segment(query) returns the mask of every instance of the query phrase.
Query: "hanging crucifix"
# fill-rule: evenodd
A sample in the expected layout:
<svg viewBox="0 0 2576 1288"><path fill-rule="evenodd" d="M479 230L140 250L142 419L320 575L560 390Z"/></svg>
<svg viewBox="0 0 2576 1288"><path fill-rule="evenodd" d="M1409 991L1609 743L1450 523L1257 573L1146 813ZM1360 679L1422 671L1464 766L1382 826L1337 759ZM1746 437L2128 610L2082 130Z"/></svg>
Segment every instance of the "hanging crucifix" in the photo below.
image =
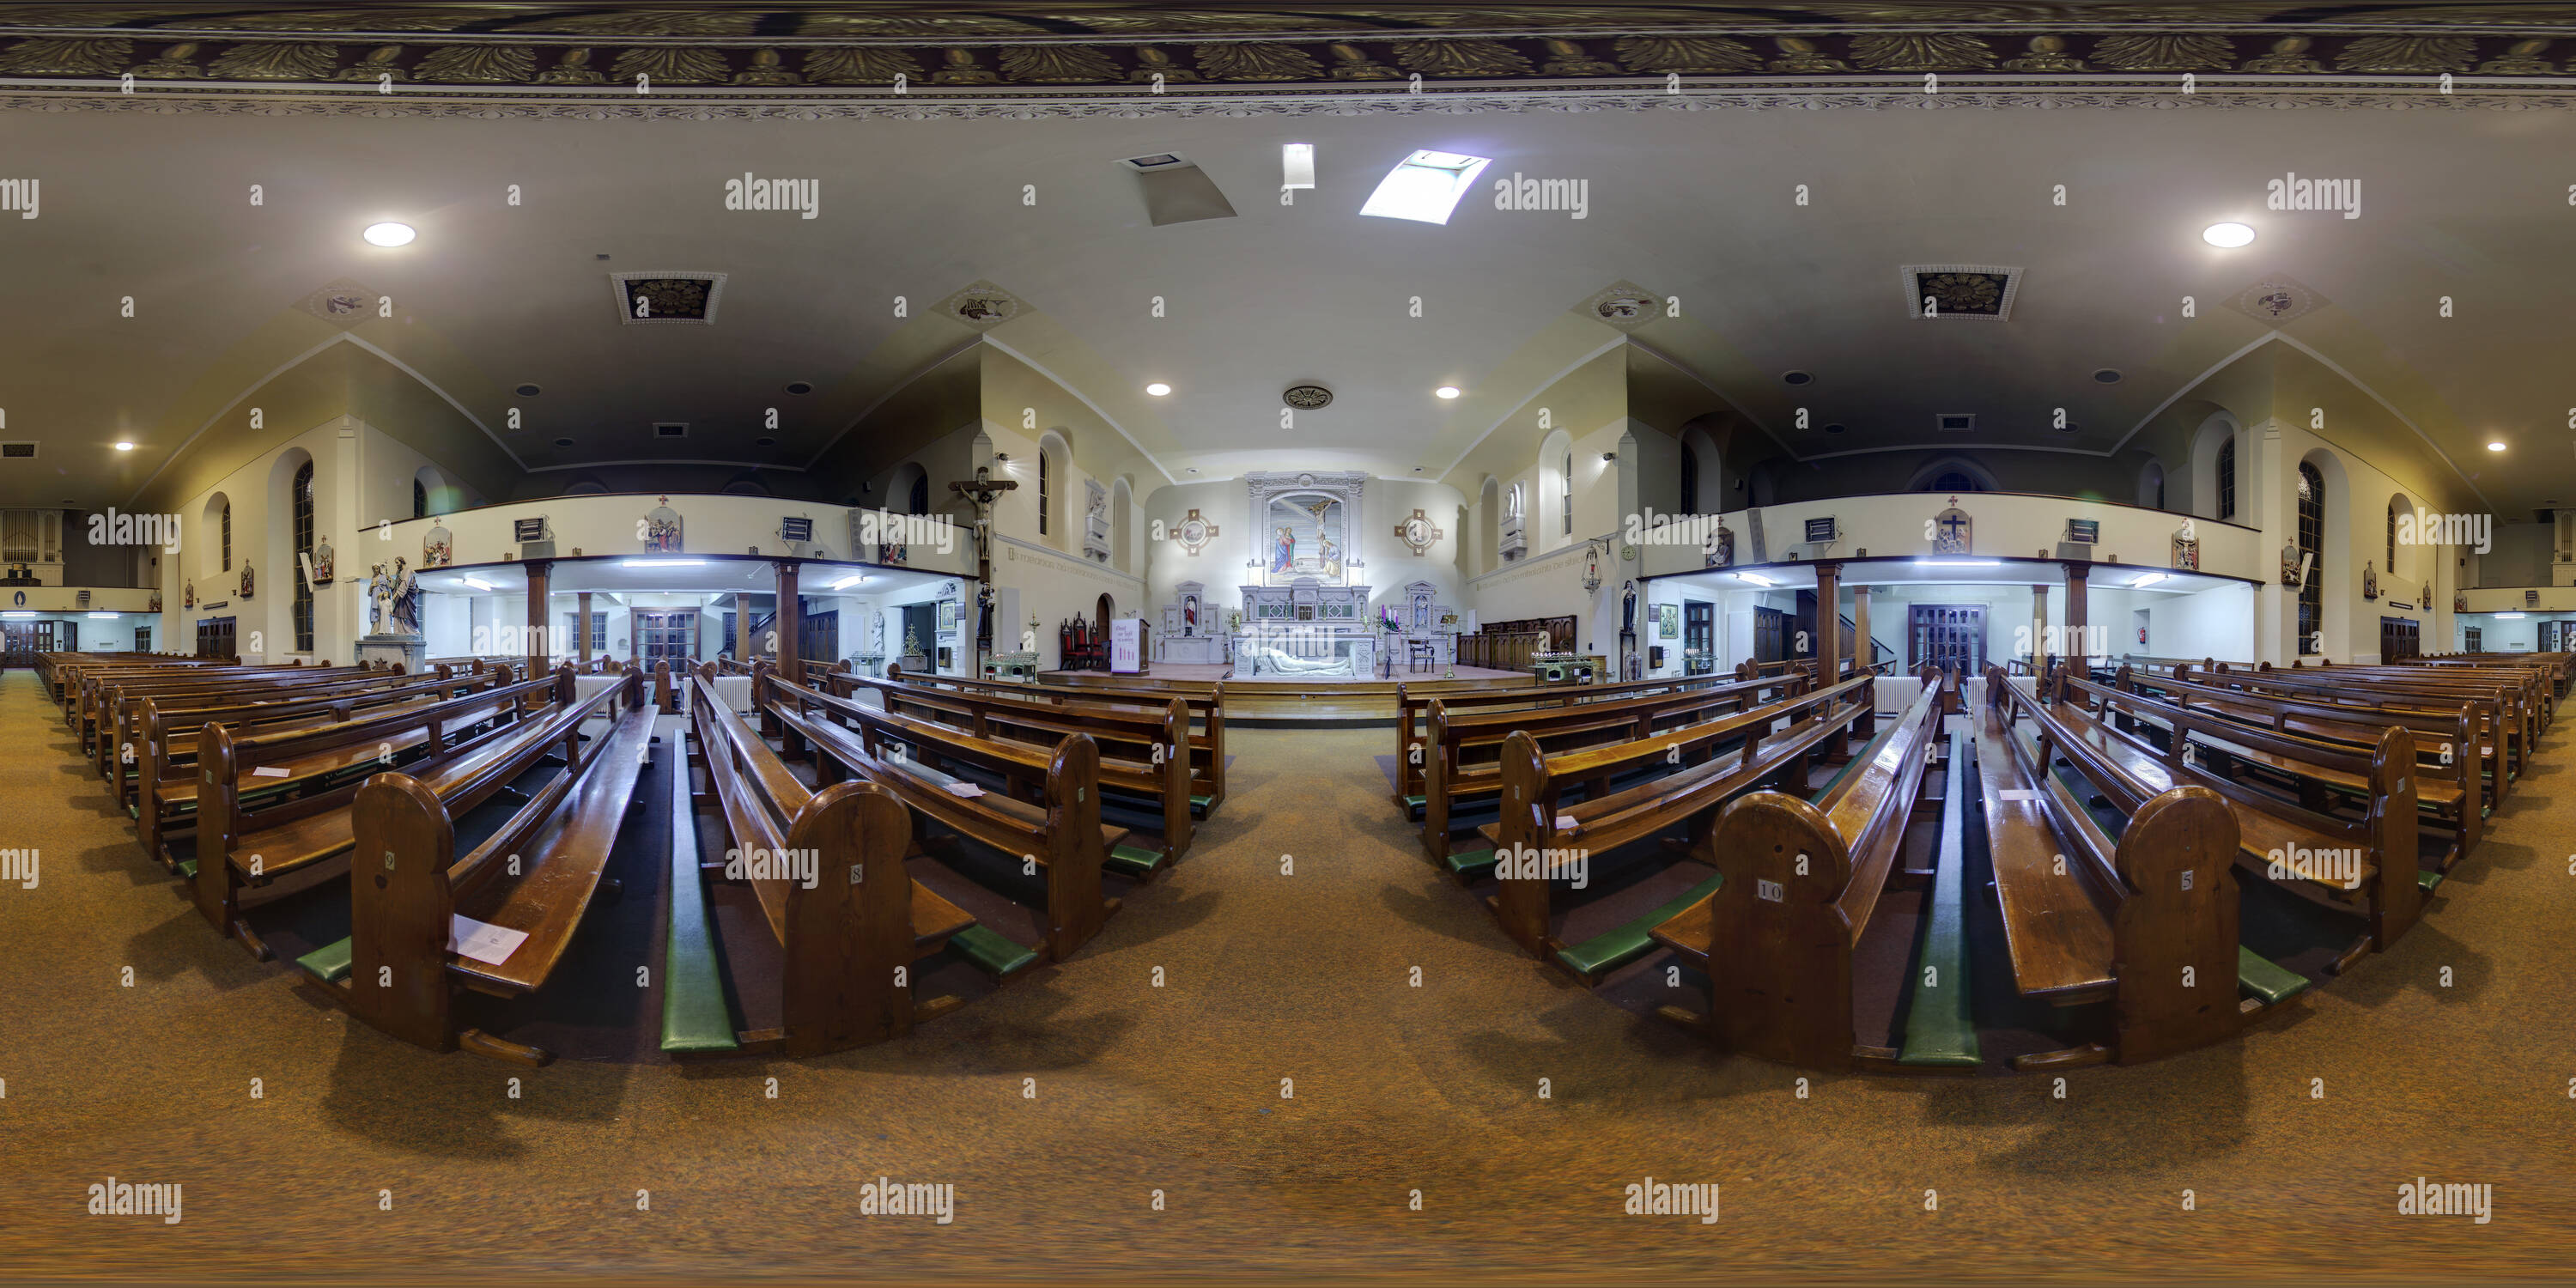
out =
<svg viewBox="0 0 2576 1288"><path fill-rule="evenodd" d="M1000 493L1017 489L1016 481L992 479L990 465L978 465L974 481L952 481L947 485L950 490L972 500L978 509L974 532L978 565L978 620L975 650L968 669L968 675L981 675L984 658L991 652L993 592L989 560L991 520L990 507Z"/></svg>

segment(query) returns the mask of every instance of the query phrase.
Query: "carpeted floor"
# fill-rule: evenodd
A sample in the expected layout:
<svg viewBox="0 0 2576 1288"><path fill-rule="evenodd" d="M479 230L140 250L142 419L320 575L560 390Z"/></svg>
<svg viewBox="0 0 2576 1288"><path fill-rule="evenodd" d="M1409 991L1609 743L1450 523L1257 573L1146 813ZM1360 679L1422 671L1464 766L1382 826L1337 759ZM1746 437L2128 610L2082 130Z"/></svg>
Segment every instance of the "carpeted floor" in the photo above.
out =
<svg viewBox="0 0 2576 1288"><path fill-rule="evenodd" d="M2568 988L2576 820L2562 732L2409 937L2236 1043L2150 1065L2035 1077L1921 1080L1806 1075L1714 1055L1682 1033L1603 1001L1510 949L1473 898L1429 871L1384 791L1385 731L1234 731L1229 799L1169 877L1139 889L1084 952L896 1042L806 1062L564 1061L538 1072L411 1048L352 1024L281 963L261 964L214 935L140 847L27 672L0 675L0 847L41 850L39 887L0 891L0 1275L332 1280L557 1274L629 1278L1486 1278L2474 1277L2563 1275L2576 1268L2576 991ZM955 1222L860 1215L861 1185L876 1178L955 1185ZM1623 1186L1646 1180L1722 1183L1722 1219L1622 1215ZM2493 1185L2494 1220L2397 1214L2398 1185L2417 1179ZM184 1219L85 1215L88 1186L108 1181L184 1184ZM625 951L613 932L575 952Z"/></svg>

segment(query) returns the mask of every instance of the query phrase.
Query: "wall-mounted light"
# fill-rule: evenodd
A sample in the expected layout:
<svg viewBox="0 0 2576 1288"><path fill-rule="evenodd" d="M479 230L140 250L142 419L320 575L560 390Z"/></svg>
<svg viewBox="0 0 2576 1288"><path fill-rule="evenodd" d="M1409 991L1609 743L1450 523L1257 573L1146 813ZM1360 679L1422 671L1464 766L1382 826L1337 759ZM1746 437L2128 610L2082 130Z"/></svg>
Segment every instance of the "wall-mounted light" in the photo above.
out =
<svg viewBox="0 0 2576 1288"><path fill-rule="evenodd" d="M1606 463L1612 463L1616 461L1617 457L1615 451L1611 452L1604 452L1601 456L1602 461Z"/></svg>

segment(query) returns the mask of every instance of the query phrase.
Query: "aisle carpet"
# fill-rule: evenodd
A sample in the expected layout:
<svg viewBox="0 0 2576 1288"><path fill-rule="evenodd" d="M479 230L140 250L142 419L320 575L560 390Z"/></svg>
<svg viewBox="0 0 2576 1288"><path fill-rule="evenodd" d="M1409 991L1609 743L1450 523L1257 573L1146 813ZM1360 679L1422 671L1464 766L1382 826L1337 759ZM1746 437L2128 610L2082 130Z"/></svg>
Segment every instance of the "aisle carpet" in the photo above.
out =
<svg viewBox="0 0 2576 1288"><path fill-rule="evenodd" d="M1232 1277L1724 1278L2537 1275L2566 1268L2576 1165L2576 992L2566 987L2575 821L2562 732L2408 939L2235 1043L2146 1066L2033 1077L1924 1081L1818 1075L1714 1055L1687 1035L1598 999L1512 950L1469 894L1431 873L1385 791L1386 730L1232 731L1231 796L1169 877L1138 890L1085 951L895 1042L817 1060L674 1066L640 1051L533 1071L412 1048L352 1024L283 963L262 964L215 936L141 848L28 672L0 677L0 847L40 850L38 887L0 886L0 1259L10 1275L367 1280L558 1273L626 1278L1105 1279ZM860 1214L861 1186L877 1178L954 1185L955 1221ZM184 1219L86 1215L88 1186L108 1181L183 1184ZM1720 1183L1721 1219L1622 1215L1625 1185ZM2397 1214L2401 1182L2492 1184L2494 1220ZM588 987L628 975L652 936L622 916L579 945ZM589 999L590 1006L640 1014L632 995Z"/></svg>

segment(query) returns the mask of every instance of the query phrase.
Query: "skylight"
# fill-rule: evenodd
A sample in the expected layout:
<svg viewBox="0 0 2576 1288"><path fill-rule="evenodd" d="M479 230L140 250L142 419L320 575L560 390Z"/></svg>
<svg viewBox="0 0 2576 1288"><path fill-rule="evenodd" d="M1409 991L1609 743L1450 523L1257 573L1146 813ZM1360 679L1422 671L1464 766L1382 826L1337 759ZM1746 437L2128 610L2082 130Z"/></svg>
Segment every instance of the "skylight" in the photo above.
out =
<svg viewBox="0 0 2576 1288"><path fill-rule="evenodd" d="M1359 212L1363 215L1406 219L1445 225L1460 198L1492 159L1420 149L1390 171Z"/></svg>

